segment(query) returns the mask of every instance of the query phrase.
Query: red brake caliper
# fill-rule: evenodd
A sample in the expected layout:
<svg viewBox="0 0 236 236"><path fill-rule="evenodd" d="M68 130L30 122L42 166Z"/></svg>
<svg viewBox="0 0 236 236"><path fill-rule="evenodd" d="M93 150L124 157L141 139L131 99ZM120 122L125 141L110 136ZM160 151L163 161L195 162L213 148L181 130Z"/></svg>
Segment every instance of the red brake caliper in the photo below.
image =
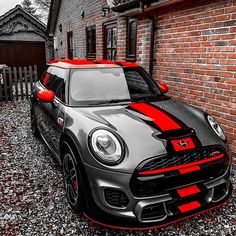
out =
<svg viewBox="0 0 236 236"><path fill-rule="evenodd" d="M77 190L78 188L78 181L76 180L74 180L73 184L73 188Z"/></svg>

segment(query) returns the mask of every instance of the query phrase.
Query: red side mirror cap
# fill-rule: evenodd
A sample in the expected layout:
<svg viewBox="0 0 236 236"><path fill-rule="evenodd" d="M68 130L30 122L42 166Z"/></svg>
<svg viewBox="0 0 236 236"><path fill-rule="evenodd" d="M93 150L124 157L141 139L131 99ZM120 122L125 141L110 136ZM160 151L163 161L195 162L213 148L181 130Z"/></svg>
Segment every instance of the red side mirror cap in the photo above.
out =
<svg viewBox="0 0 236 236"><path fill-rule="evenodd" d="M163 93L167 93L168 91L168 87L166 83L161 83L160 82L159 87Z"/></svg>
<svg viewBox="0 0 236 236"><path fill-rule="evenodd" d="M43 91L39 91L37 94L37 98L41 101L45 103L50 103L54 100L55 96L54 92L50 90L41 90Z"/></svg>

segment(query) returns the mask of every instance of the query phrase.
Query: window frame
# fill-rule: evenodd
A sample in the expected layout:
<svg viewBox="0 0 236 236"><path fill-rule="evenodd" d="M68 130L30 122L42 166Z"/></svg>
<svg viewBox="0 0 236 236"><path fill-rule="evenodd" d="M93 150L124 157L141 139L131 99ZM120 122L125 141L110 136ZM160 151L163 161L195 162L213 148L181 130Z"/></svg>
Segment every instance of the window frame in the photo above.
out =
<svg viewBox="0 0 236 236"><path fill-rule="evenodd" d="M54 68L63 69L65 70L65 79L64 77L65 85L65 101L63 101L58 97L57 97L55 93L55 99L62 104L68 106L69 104L69 96L68 98L69 90L69 81L68 83L70 73L70 69L68 69L56 66L48 66L47 69L44 74L43 77L44 78L46 73L49 73L51 76L51 73ZM48 89L42 82L41 80L37 81L39 82L41 87L46 90Z"/></svg>
<svg viewBox="0 0 236 236"><path fill-rule="evenodd" d="M85 28L86 33L85 31L86 35L86 57L89 58L96 58L96 25L92 25ZM89 52L90 47L89 42L89 36L93 35L91 32L93 31L91 30L95 30L95 45L94 52ZM90 32L90 35L89 34Z"/></svg>
<svg viewBox="0 0 236 236"><path fill-rule="evenodd" d="M127 41L126 56L126 60L129 61L136 61L137 53L137 33L138 23L138 19L133 17L132 18L128 18L127 21ZM134 43L135 51L133 55L131 52L131 47L132 49L131 42L132 44L131 35L131 24L134 24L132 23L136 23L135 35L135 39Z"/></svg>
<svg viewBox="0 0 236 236"><path fill-rule="evenodd" d="M117 22L118 21L115 20L111 21L103 23L103 59L107 60L113 60L114 62L117 58L118 42L118 33ZM111 45L109 48L107 44L108 36L108 31L111 30ZM115 42L112 40L113 38L115 32L116 37L115 46L113 43ZM109 59L108 58L109 51L110 51L111 58ZM115 57L113 59L113 53L115 53Z"/></svg>

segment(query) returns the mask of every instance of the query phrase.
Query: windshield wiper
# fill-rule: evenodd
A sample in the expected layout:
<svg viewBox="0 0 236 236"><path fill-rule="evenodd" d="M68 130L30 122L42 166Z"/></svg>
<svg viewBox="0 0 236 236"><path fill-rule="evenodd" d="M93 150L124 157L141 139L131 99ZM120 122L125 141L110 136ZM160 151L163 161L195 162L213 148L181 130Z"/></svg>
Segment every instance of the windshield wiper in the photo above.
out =
<svg viewBox="0 0 236 236"><path fill-rule="evenodd" d="M93 103L89 104L92 105L108 104L116 103L125 102L131 102L131 100L129 99L112 99L110 100L106 100L100 101Z"/></svg>
<svg viewBox="0 0 236 236"><path fill-rule="evenodd" d="M157 98L158 95L154 94L150 95L148 95L142 96L132 97L132 101L141 101L139 100L143 101Z"/></svg>

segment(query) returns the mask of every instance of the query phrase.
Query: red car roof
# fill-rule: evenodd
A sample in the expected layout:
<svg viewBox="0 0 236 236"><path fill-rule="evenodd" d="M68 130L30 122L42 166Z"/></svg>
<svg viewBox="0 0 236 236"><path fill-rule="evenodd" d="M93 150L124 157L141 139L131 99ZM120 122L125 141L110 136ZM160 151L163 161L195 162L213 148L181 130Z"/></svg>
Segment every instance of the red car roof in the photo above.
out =
<svg viewBox="0 0 236 236"><path fill-rule="evenodd" d="M53 65L65 68L92 68L111 67L140 67L138 64L130 62L122 61L112 61L100 59L77 59L69 60L71 59L59 59L57 60L53 60L47 63L50 65Z"/></svg>

